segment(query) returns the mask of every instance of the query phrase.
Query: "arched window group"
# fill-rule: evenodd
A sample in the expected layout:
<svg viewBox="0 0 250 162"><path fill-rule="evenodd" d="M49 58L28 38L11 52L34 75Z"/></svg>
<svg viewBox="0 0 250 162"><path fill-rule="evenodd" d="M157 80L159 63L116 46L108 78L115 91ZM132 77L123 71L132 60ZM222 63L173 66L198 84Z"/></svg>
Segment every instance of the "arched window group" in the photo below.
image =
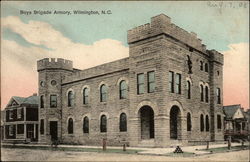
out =
<svg viewBox="0 0 250 162"><path fill-rule="evenodd" d="M204 63L203 61L200 61L200 69L201 71L205 70L203 71L208 72L209 70L209 68L208 63Z"/></svg>
<svg viewBox="0 0 250 162"><path fill-rule="evenodd" d="M68 120L68 134L73 134L74 130L73 124L73 120L74 119L70 118Z"/></svg>
<svg viewBox="0 0 250 162"><path fill-rule="evenodd" d="M74 103L74 96L73 91L69 91L68 94L68 107L72 107Z"/></svg>
<svg viewBox="0 0 250 162"><path fill-rule="evenodd" d="M201 83L200 88L200 99L203 103L204 99L204 95L205 97L205 102L207 102L208 104L209 100L209 90L208 86L203 86Z"/></svg>

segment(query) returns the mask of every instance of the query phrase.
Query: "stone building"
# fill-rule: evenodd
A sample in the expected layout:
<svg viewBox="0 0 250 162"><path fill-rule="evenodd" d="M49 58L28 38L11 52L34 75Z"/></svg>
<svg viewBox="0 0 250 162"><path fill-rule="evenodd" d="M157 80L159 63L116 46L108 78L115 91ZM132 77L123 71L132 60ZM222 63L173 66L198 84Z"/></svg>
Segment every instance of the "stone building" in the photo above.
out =
<svg viewBox="0 0 250 162"><path fill-rule="evenodd" d="M3 128L2 137L4 142L15 142L13 141L19 142L30 141L28 142L38 141L38 123L39 125L38 116L38 98L37 94L32 95L26 98L25 97L21 97L13 96L10 100L6 107L3 111L4 116L1 116L3 120ZM1 123L2 125L2 120Z"/></svg>
<svg viewBox="0 0 250 162"><path fill-rule="evenodd" d="M161 14L151 18L151 23L145 24L128 31L127 40L129 47L129 57L83 70L74 69L72 61L61 59L52 59L46 58L38 61L37 66L39 77L39 95L40 99L39 114L40 128L39 141L47 143L57 138L63 143L74 143L90 145L100 145L103 139L107 139L108 145L119 145L125 141L131 146L147 146L166 147L177 140L183 144L207 140L214 141L223 139L223 87L222 83L223 73L223 55L215 50L208 50L194 32L190 33L173 24L168 16Z"/></svg>

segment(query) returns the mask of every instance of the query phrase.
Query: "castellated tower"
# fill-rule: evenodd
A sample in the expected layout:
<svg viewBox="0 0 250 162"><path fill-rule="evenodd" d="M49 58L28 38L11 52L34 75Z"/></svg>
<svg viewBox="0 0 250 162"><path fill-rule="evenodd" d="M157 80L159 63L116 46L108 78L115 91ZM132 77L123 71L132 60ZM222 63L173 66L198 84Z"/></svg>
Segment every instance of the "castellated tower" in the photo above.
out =
<svg viewBox="0 0 250 162"><path fill-rule="evenodd" d="M54 139L61 139L61 121L62 105L61 107L62 98L61 94L62 94L61 86L62 80L66 75L72 74L73 70L73 65L72 61L61 59L62 58L54 59L45 58L38 61L37 66L39 86L39 123L40 121L39 128L39 142L43 143L47 143Z"/></svg>

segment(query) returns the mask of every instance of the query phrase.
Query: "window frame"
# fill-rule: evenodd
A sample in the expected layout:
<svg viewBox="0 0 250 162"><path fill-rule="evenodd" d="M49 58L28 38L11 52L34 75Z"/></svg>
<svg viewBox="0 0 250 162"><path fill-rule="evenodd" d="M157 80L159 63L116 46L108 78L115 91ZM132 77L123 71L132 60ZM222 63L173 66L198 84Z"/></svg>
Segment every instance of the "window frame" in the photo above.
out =
<svg viewBox="0 0 250 162"><path fill-rule="evenodd" d="M83 104L85 105L89 104L89 88L85 87L83 90Z"/></svg>
<svg viewBox="0 0 250 162"><path fill-rule="evenodd" d="M187 80L187 99L191 99L191 84L189 80Z"/></svg>
<svg viewBox="0 0 250 162"><path fill-rule="evenodd" d="M147 72L147 83L148 93L152 93L155 92L155 84L156 86L155 81L155 71L151 71ZM153 74L153 80L150 80L150 74ZM154 87L153 88L153 89L150 88Z"/></svg>
<svg viewBox="0 0 250 162"><path fill-rule="evenodd" d="M89 119L86 115L83 119L83 132L84 134L88 134L89 132Z"/></svg>
<svg viewBox="0 0 250 162"><path fill-rule="evenodd" d="M124 112L120 114L120 118L119 122L120 120L119 125L119 131L122 132L127 132L127 117L126 112L125 114Z"/></svg>
<svg viewBox="0 0 250 162"><path fill-rule="evenodd" d="M57 95L53 94L51 94L50 97L50 108L57 108ZM55 98L54 99L56 100L53 100L53 98L54 96Z"/></svg>
<svg viewBox="0 0 250 162"><path fill-rule="evenodd" d="M145 93L145 86L144 88L145 84L144 86L145 82L145 78L144 73L141 73L137 74L137 94L140 95ZM142 80L141 78L142 82L140 82L140 81L140 76L142 76Z"/></svg>
<svg viewBox="0 0 250 162"><path fill-rule="evenodd" d="M175 77L176 75L175 81L176 89L175 89L177 94L181 94L181 74L180 73L176 73Z"/></svg>
<svg viewBox="0 0 250 162"><path fill-rule="evenodd" d="M174 76L174 72L173 71L169 71L169 76L168 74L169 80L169 92L174 93L175 93L174 84L174 78L175 80Z"/></svg>
<svg viewBox="0 0 250 162"><path fill-rule="evenodd" d="M100 121L100 132L103 133L107 133L107 116L103 114L102 116L101 114Z"/></svg>
<svg viewBox="0 0 250 162"><path fill-rule="evenodd" d="M69 107L73 107L74 103L74 94L72 90L68 91L67 96L67 101L68 99L67 103L68 108Z"/></svg>
<svg viewBox="0 0 250 162"><path fill-rule="evenodd" d="M74 122L73 118L69 118L68 121L68 134L74 134Z"/></svg>
<svg viewBox="0 0 250 162"><path fill-rule="evenodd" d="M45 107L44 103L45 105L44 99L44 95L41 95L40 98L40 108L44 108Z"/></svg>
<svg viewBox="0 0 250 162"><path fill-rule="evenodd" d="M216 90L216 94L217 104L221 104L221 92L220 88L217 88Z"/></svg>
<svg viewBox="0 0 250 162"><path fill-rule="evenodd" d="M127 96L128 86L125 80L121 80L123 81L120 81L119 86L119 99L127 99ZM126 87L125 88L121 85L124 84Z"/></svg>
<svg viewBox="0 0 250 162"><path fill-rule="evenodd" d="M104 84L103 83L100 87L100 102L107 102L107 92L108 94L107 86ZM104 88L105 88L105 89L104 90ZM105 96L105 97L104 98L104 96Z"/></svg>

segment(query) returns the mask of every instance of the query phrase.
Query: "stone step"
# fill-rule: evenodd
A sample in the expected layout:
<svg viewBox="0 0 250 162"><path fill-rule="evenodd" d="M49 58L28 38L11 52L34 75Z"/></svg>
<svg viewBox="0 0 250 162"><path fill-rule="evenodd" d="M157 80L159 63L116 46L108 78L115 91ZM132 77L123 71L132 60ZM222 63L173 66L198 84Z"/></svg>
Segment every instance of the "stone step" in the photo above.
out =
<svg viewBox="0 0 250 162"><path fill-rule="evenodd" d="M154 139L150 139L146 140L142 140L140 141L138 146L141 147L155 147L155 143Z"/></svg>

